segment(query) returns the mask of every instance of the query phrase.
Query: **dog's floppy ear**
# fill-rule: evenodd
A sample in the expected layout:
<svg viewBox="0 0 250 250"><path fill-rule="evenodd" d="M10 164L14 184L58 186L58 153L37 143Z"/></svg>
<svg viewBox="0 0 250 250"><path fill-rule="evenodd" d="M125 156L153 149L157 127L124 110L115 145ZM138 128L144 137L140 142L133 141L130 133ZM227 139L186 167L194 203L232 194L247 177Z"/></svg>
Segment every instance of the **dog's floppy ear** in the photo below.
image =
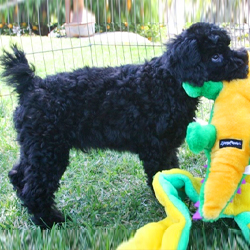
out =
<svg viewBox="0 0 250 250"><path fill-rule="evenodd" d="M179 36L170 42L167 46L167 59L166 64L167 62L167 68L170 72L178 81L183 82L188 82L193 85L198 86L202 86L207 77L205 66L202 61L198 46L198 42L194 38L190 38L183 36Z"/></svg>

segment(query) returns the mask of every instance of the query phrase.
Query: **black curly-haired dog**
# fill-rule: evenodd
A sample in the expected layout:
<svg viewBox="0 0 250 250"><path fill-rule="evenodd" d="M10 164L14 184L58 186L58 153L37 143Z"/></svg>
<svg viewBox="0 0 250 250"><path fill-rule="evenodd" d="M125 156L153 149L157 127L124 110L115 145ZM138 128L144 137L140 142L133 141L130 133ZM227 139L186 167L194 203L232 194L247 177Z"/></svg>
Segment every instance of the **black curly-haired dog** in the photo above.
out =
<svg viewBox="0 0 250 250"><path fill-rule="evenodd" d="M42 79L34 74L34 68L30 67L23 51L12 45L13 54L5 51L1 59L3 70L2 76L6 78L8 85L14 87L19 97L19 105L14 114L14 120L20 146L20 162L9 172L9 176L18 196L33 216L34 223L43 227L50 227L55 223L64 222L64 216L55 208L54 193L58 189L60 179L69 163L69 151L72 147L85 151L94 148L128 151L138 154L142 161L150 184L153 176L157 171L178 167L177 149L184 141L187 126L193 119L198 103L198 99L188 97L182 87L182 82L187 81L194 85L202 86L205 81L230 80L234 78L246 78L248 58L246 50L234 51L229 48L230 39L226 31L212 24L202 23L196 23L167 44L167 51L161 56L139 65L126 65L118 67L94 68L85 67L69 73L59 73Z"/></svg>

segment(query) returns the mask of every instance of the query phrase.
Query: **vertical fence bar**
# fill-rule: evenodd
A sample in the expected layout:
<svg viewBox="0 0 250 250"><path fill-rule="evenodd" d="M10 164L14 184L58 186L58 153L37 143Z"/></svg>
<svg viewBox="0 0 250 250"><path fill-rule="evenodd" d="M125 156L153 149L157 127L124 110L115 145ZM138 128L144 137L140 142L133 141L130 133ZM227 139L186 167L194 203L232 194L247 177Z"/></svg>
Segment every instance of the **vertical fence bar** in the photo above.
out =
<svg viewBox="0 0 250 250"><path fill-rule="evenodd" d="M111 21L113 33L114 40L113 43L112 43L115 48L116 58L116 62L118 66L118 55L117 48L116 39L115 30L115 26L114 21L115 23L114 16L114 4L113 0L111 0Z"/></svg>
<svg viewBox="0 0 250 250"><path fill-rule="evenodd" d="M128 2L126 0L126 11L125 9L126 15L126 17L127 21L126 19L127 27L127 32L129 32L130 21L129 20L128 6ZM129 46L130 52L131 63L133 63L133 59L132 54L131 46ZM129 44L131 44L130 40L130 36L128 35Z"/></svg>
<svg viewBox="0 0 250 250"><path fill-rule="evenodd" d="M57 0L57 15L58 23L57 28L60 29L60 33L59 31L60 37L60 45L61 49L60 50L62 55L63 61L62 59L63 63L62 61L64 67L64 71L66 71L66 67L65 63L63 50L62 47L61 31L61 24L59 23L60 17L59 6L58 1L60 0ZM65 12L65 22L68 23L69 21L69 12L68 14L66 10L68 9L67 8L66 6L68 3L67 1L69 0L64 0Z"/></svg>
<svg viewBox="0 0 250 250"><path fill-rule="evenodd" d="M141 7L143 11L142 18L143 32L145 38L145 8L144 1L141 2ZM148 52L147 47L146 40L144 40L144 45L146 53L146 58L148 58Z"/></svg>
<svg viewBox="0 0 250 250"><path fill-rule="evenodd" d="M89 28L89 24L90 23L92 22L92 20L91 18L90 22L89 21L89 15L92 18L92 13L89 13L88 15L88 0L86 0L85 3L86 16L87 16L86 20L88 32L89 50L90 48L91 59L92 67L94 64L93 55L92 44L90 36ZM80 44L81 48L82 46L81 40L82 40L80 37ZM83 18L82 17L81 23L83 22ZM82 55L82 51L81 49L81 53ZM82 58L83 60L83 55ZM85 0L81 0L83 1ZM80 32L79 33L80 35Z"/></svg>
<svg viewBox="0 0 250 250"><path fill-rule="evenodd" d="M139 61L141 61L139 47L138 39L139 35L138 34L137 27L136 12L136 2L133 3L134 17L134 24L136 37L136 41L137 55L139 59Z"/></svg>
<svg viewBox="0 0 250 250"><path fill-rule="evenodd" d="M152 15L152 0L150 0L149 3L150 3L149 7L150 11L150 22L151 28L150 26L151 32L151 37L153 40L153 33L152 28L153 24ZM155 49L154 42L152 48L153 46L153 54L155 57Z"/></svg>
<svg viewBox="0 0 250 250"><path fill-rule="evenodd" d="M104 17L105 21L104 19L105 30L107 33L107 10L109 7L109 2L110 1L106 0L106 4L105 1L105 0L104 1L104 7L105 5L104 10ZM107 36L107 44L109 56L109 64L111 64L111 58L110 45L108 39L108 33Z"/></svg>
<svg viewBox="0 0 250 250"><path fill-rule="evenodd" d="M126 60L125 57L124 45L122 37L122 27L121 12L121 0L118 1L118 6L119 20L120 31L121 37L121 42L123 57L123 62L124 64Z"/></svg>
<svg viewBox="0 0 250 250"><path fill-rule="evenodd" d="M95 39L93 39L94 47L95 60L97 67L98 65L99 58L97 58L97 52L96 48L97 48L95 41ZM93 4L92 0L90 2L90 8L92 14L93 12ZM95 28L94 35L95 35L96 30L95 26L93 27ZM96 21L96 16L95 18L95 23ZM82 54L82 50L81 48L81 52ZM83 58L83 53L82 56ZM103 58L103 53L102 56ZM91 21L92 23L92 20ZM92 42L91 43L92 45ZM83 60L84 62L84 59Z"/></svg>
<svg viewBox="0 0 250 250"><path fill-rule="evenodd" d="M98 12L97 16L98 14L98 18L99 32L100 32L101 23L100 22L100 9L99 0L97 0L97 14ZM101 48L102 52L102 56L103 66L105 64L104 61L104 54L102 40L100 37Z"/></svg>
<svg viewBox="0 0 250 250"><path fill-rule="evenodd" d="M49 4L49 0L47 0L47 23L49 35L51 31L50 26L50 15ZM51 46L51 51L53 59L54 72L56 72L55 58L54 53L52 40L51 36L49 37Z"/></svg>
<svg viewBox="0 0 250 250"><path fill-rule="evenodd" d="M40 8L39 4L37 4L37 8L35 9L37 9L38 19L38 27L40 40L41 44L42 54L43 62L46 75L48 75L48 72L47 71L45 59L43 47L43 43L41 33L41 26L40 17L40 13L39 13L40 11L39 6Z"/></svg>

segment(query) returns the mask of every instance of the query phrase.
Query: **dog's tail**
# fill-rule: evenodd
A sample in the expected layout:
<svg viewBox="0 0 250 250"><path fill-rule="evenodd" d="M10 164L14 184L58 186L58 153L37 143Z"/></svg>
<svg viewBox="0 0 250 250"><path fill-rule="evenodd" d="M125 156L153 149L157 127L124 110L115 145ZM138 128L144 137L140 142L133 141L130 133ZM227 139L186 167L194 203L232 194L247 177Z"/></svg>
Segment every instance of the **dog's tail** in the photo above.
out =
<svg viewBox="0 0 250 250"><path fill-rule="evenodd" d="M35 67L32 65L30 66L25 56L25 55L24 51L18 48L16 44L14 44L10 46L13 52L13 53L8 52L4 49L3 54L0 58L0 63L3 69L1 76L6 79L6 83L10 86L15 88L15 90L19 95L21 98L23 94L29 90L31 90L33 85L33 78L35 78Z"/></svg>

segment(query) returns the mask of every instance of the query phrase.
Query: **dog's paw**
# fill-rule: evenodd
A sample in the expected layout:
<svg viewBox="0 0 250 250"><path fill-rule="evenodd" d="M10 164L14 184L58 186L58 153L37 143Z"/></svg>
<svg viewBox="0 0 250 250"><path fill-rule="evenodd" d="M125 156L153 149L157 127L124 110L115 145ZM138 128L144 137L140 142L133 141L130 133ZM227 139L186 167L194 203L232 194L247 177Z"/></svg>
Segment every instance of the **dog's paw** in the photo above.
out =
<svg viewBox="0 0 250 250"><path fill-rule="evenodd" d="M63 215L60 211L56 210L52 210L48 213L44 213L34 214L34 215L31 219L34 224L38 226L42 229L50 229L54 226L52 225L61 225L64 223L66 218L70 220L70 218L68 217L63 216Z"/></svg>

